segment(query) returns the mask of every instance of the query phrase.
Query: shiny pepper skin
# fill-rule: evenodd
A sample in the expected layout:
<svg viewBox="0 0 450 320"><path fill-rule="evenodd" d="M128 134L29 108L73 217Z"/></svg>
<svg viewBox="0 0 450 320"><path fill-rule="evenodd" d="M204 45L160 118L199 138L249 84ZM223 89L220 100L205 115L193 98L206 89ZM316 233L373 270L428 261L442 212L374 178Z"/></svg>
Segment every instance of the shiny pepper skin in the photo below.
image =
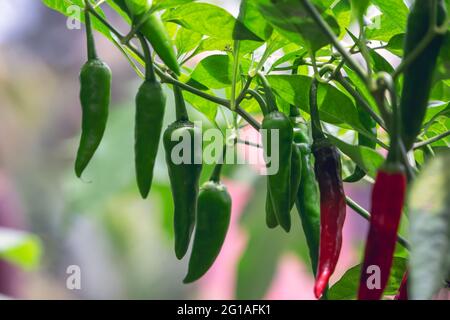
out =
<svg viewBox="0 0 450 320"><path fill-rule="evenodd" d="M268 175L268 180L269 192L272 202L275 215L280 225L285 231L289 232L291 226L290 207L291 202L290 197L291 164L293 135L293 127L288 117L282 113L277 111L273 111L264 117L261 129L266 130L267 138L264 142L265 153L270 157L273 156L272 152L278 152L278 163L279 161L278 171L274 174ZM278 132L278 142L274 145L278 146L278 150L271 150L272 146L272 141L275 137L274 132ZM272 130L278 130L273 132Z"/></svg>
<svg viewBox="0 0 450 320"><path fill-rule="evenodd" d="M365 255L361 275L360 285L358 295L358 300L377 300L381 298L387 283L392 265L393 257L397 239L397 233L405 197L406 183L407 179L403 172L390 172L386 170L380 170L377 175L374 187L372 193L372 205L370 227L365 249ZM380 289L369 288L370 284L368 281L372 273L367 271L369 266L375 266L379 268L380 284Z"/></svg>
<svg viewBox="0 0 450 320"><path fill-rule="evenodd" d="M314 291L316 298L320 298L327 286L330 277L334 271L340 254L342 243L342 231L346 215L346 203L341 174L340 156L336 148L327 144L312 147L315 160L315 172L320 191L320 204L321 220L320 239L319 260L315 286Z"/></svg>
<svg viewBox="0 0 450 320"><path fill-rule="evenodd" d="M305 123L300 118L291 118L294 126L294 141L299 147L301 156L302 166L302 174L298 192L296 198L296 207L301 220L303 229L309 250L309 253L314 274L317 272L320 237L320 193L314 170L313 159L310 147L311 140L308 134L308 129Z"/></svg>
<svg viewBox="0 0 450 320"><path fill-rule="evenodd" d="M413 145L417 136L420 132L428 105L429 96L433 82L433 76L439 53L444 42L445 34L439 34L434 37L432 42L414 60L405 70L404 76L404 80L400 104L400 113L402 120L402 136L406 149L409 150ZM408 57L417 47L417 46L426 36L430 28L430 19L433 1L427 0L416 0L413 5L408 19L408 23L405 41L404 57ZM436 23L441 26L445 23L447 14L445 0L437 0Z"/></svg>
<svg viewBox="0 0 450 320"><path fill-rule="evenodd" d="M135 164L138 187L142 197L146 198L151 188L153 177L153 172L160 141L165 110L166 98L161 86L159 82L152 80L146 80L140 87L137 94L136 99L135 134Z"/></svg>
<svg viewBox="0 0 450 320"><path fill-rule="evenodd" d="M90 15L86 12L85 14L88 49L88 60L81 69L80 76L80 100L82 108L82 132L75 164L75 174L80 177L97 149L103 137L106 127L108 117L111 92L111 83L112 77L110 68L103 62L97 58L90 19Z"/></svg>
<svg viewBox="0 0 450 320"><path fill-rule="evenodd" d="M300 151L298 147L294 145L292 149L291 167L290 192L290 209L291 211L295 203L300 185L302 174L302 162L301 155ZM267 189L266 204L266 223L269 228L276 228L279 224L277 219L273 208L273 204L270 196L269 185Z"/></svg>
<svg viewBox="0 0 450 320"><path fill-rule="evenodd" d="M224 242L230 221L232 200L225 186L219 182L209 181L202 186L198 199L197 220L191 256L189 262L188 272L183 283L190 283L195 281L202 277L211 267L219 254L222 246Z"/></svg>
<svg viewBox="0 0 450 320"><path fill-rule="evenodd" d="M202 168L201 160L202 152L202 147L195 147L195 139L201 139L201 134L192 122L179 120L173 123L168 127L164 133L163 139L172 193L174 204L174 224L175 246L175 253L178 259L182 259L186 253L188 248L192 232L195 224L197 204L197 200L199 188L199 181ZM183 159L176 159L180 154L175 149L182 139L190 139L190 154L186 156L183 153Z"/></svg>

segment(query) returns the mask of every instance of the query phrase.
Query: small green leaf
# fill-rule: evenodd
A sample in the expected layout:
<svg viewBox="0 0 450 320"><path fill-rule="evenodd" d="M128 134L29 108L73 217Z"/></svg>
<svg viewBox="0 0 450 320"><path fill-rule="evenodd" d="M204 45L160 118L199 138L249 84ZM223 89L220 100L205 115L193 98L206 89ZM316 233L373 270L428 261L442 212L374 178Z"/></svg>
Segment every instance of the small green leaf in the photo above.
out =
<svg viewBox="0 0 450 320"><path fill-rule="evenodd" d="M395 35L402 33L406 30L407 19L409 12L407 7L403 0L392 0L388 1L384 0L373 0L372 3L378 7L382 13L381 17L379 16L374 18L375 22L374 23L367 32L367 38L375 40L388 41Z"/></svg>
<svg viewBox="0 0 450 320"><path fill-rule="evenodd" d="M246 26L237 20L229 13L225 10L219 7L205 3L191 3L166 11L162 18L166 21L173 22L204 35L222 39L246 40L261 41L263 40L246 28Z"/></svg>
<svg viewBox="0 0 450 320"><path fill-rule="evenodd" d="M342 152L350 158L371 177L374 178L376 175L377 170L384 162L384 157L374 150L370 148L362 146L357 146L349 144L335 137L328 135L328 138L332 144L334 144Z"/></svg>
<svg viewBox="0 0 450 320"><path fill-rule="evenodd" d="M357 298L357 293L360 281L361 271L361 263L349 269L328 291L328 298L331 300L352 300ZM400 285L404 272L405 274L406 268L407 260L399 257L394 257L393 263L389 280L384 292L384 295L391 296L396 294Z"/></svg>
<svg viewBox="0 0 450 320"><path fill-rule="evenodd" d="M199 62L194 70L191 75L191 80L188 81L188 84L192 84L192 80L201 84L208 88L213 89L221 89L230 86L232 82L232 69L233 71L232 59L227 55L212 55L205 58ZM244 72L249 69L250 61L241 58L241 63L243 66Z"/></svg>
<svg viewBox="0 0 450 320"><path fill-rule="evenodd" d="M178 52L179 55L185 53L186 53L196 48L202 39L202 35L200 33L187 29L180 27L176 34L175 42Z"/></svg>
<svg viewBox="0 0 450 320"><path fill-rule="evenodd" d="M450 268L450 212L449 208L450 204L450 173L448 166L450 159L450 151L445 151L429 162L415 181L409 196L411 249L410 258L411 265L410 276L411 281L410 288L410 298L419 300L430 299L441 288Z"/></svg>
<svg viewBox="0 0 450 320"><path fill-rule="evenodd" d="M153 0L152 9L155 10L160 10L167 9L175 7L189 3L196 1L197 0Z"/></svg>

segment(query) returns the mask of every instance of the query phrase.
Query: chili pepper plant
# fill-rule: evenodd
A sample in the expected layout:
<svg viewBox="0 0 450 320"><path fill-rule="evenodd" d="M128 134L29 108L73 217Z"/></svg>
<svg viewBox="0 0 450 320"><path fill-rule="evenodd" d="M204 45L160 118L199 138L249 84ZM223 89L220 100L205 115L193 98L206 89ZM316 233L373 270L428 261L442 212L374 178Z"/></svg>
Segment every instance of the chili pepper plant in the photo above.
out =
<svg viewBox="0 0 450 320"><path fill-rule="evenodd" d="M223 169L227 151L242 143L265 154L267 167L272 154L280 159L275 173L260 176L264 187L256 189L254 198L264 205L241 223L249 230L250 241L238 267L236 297L241 298L261 298L265 295L282 253L291 250L307 261L316 280L310 289L317 299L431 299L450 280L450 185L449 154L450 49L448 0L339 0L236 0L236 15L219 6L195 0L65 0L41 0L46 6L66 15L73 13L67 9L75 4L80 9L78 18L86 25L87 49L79 53L87 56L87 62L81 69L82 134L75 165L75 174L80 177L100 145L107 124L111 93L111 71L95 49L95 37L105 36L143 80L136 97L135 126L135 161L137 185L143 199L151 193L155 162L162 138L174 204L174 253L178 259L189 259L184 283L196 282L209 270L220 253L229 227L233 199L222 180L228 171ZM203 114L203 121L219 128L218 119L226 119L232 134L223 137L217 162L205 183L201 183L202 171L207 169L202 162L202 145L188 144L190 152L182 157L190 161L178 163L173 157L178 141L173 136L202 139L202 133L192 119L192 108ZM350 216L357 214L367 220L368 233L360 242L360 263L351 268L339 279L335 274L346 238L343 229ZM345 193L355 183L367 186L372 194L366 209ZM176 121L164 128L167 92L174 95ZM266 136L262 143L242 139L240 133L249 126ZM129 25L128 29L117 30L111 18L113 10ZM247 293L244 283L258 283L257 288ZM307 248L307 258L300 252L299 247ZM249 262L259 270L249 270Z"/></svg>

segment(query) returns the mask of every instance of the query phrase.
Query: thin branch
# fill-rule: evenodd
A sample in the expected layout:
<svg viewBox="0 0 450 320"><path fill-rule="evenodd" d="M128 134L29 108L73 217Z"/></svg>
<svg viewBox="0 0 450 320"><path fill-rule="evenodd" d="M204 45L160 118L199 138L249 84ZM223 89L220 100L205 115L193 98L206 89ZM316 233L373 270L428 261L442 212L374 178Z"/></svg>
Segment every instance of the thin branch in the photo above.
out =
<svg viewBox="0 0 450 320"><path fill-rule="evenodd" d="M252 142L247 140L240 139L236 139L237 143L238 143L250 146L257 148L258 148L262 149L263 147L263 146L257 143Z"/></svg>
<svg viewBox="0 0 450 320"><path fill-rule="evenodd" d="M447 131L443 133L435 136L429 139L415 144L413 148L414 149L418 149L428 145L436 142L448 136L450 136L450 131Z"/></svg>
<svg viewBox="0 0 450 320"><path fill-rule="evenodd" d="M356 202L349 197L347 195L346 200L346 202L348 206L352 209L359 215L365 219L369 221L370 221L371 217L369 212L363 208ZM410 246L407 240L406 239L399 235L398 234L397 241L398 243L405 248L409 250Z"/></svg>

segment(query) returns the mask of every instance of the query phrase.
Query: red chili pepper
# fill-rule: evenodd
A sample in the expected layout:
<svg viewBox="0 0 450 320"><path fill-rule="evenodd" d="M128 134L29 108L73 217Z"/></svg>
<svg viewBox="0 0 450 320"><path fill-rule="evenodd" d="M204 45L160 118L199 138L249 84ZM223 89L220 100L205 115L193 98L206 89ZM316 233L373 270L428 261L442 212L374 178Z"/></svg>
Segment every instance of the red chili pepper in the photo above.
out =
<svg viewBox="0 0 450 320"><path fill-rule="evenodd" d="M341 174L340 156L336 148L330 145L324 145L314 149L313 151L315 159L315 173L319 184L320 194L320 204L321 220L320 237L319 260L316 281L314 291L316 298L320 298L327 286L330 277L334 271L339 257L342 244L342 231L346 214L346 203Z"/></svg>
<svg viewBox="0 0 450 320"><path fill-rule="evenodd" d="M342 246L342 231L346 214L346 201L341 174L341 165L339 152L332 144L328 142L321 128L319 111L317 101L318 81L314 78L310 90L310 107L313 142L313 153L315 160L315 172L320 191L320 234L319 259L314 290L315 296L319 299L322 295L327 287L329 279L335 270ZM325 68L321 71L325 72L329 69Z"/></svg>
<svg viewBox="0 0 450 320"><path fill-rule="evenodd" d="M408 291L407 286L408 272L405 272L398 292L394 299L395 300L408 300Z"/></svg>
<svg viewBox="0 0 450 320"><path fill-rule="evenodd" d="M393 170L383 169L379 170L376 179L372 194L372 206L370 227L366 245L364 262L362 270L359 290L358 295L358 300L376 300L380 299L385 288L390 274L397 237L397 233L405 197L406 185L407 180L403 170L397 168ZM372 276L378 276L374 273L368 272L369 266L375 266L379 268L380 286L373 288L367 280Z"/></svg>

